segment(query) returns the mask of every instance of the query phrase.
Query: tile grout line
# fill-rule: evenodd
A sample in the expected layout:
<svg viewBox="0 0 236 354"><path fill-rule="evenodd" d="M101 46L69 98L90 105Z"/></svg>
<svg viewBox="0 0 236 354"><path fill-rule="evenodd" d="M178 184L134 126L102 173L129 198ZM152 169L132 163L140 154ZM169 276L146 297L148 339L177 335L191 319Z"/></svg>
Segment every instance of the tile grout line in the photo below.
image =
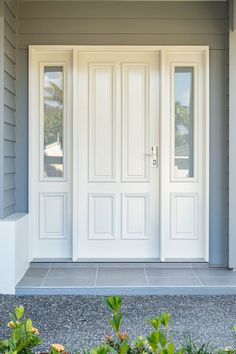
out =
<svg viewBox="0 0 236 354"><path fill-rule="evenodd" d="M193 267L193 272L195 276L199 282L201 286L205 286L204 285L201 280L197 273L196 272L194 268Z"/></svg>
<svg viewBox="0 0 236 354"><path fill-rule="evenodd" d="M150 286L149 281L146 270L146 264L144 264L144 271L147 282L148 288Z"/></svg>
<svg viewBox="0 0 236 354"><path fill-rule="evenodd" d="M98 265L97 264L96 271L94 285L95 288L97 285L98 269Z"/></svg>
<svg viewBox="0 0 236 354"><path fill-rule="evenodd" d="M40 287L44 287L43 286L46 280L51 269L52 264L50 263L49 269L48 270L45 276L40 285Z"/></svg>

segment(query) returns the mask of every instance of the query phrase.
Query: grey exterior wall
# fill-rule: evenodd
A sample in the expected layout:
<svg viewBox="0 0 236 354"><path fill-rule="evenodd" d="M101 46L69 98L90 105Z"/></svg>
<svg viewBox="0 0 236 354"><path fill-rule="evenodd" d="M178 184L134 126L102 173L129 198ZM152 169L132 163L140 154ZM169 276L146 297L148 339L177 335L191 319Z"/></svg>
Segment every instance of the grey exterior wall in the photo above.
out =
<svg viewBox="0 0 236 354"><path fill-rule="evenodd" d="M0 123L1 136L0 137L0 196L0 217L5 217L15 212L15 207L16 203L15 196L15 161L16 157L15 148L16 136L15 132L16 128L16 69L16 17L17 7L15 1L5 0L7 1L1 1L1 57L1 95L0 102L1 106Z"/></svg>
<svg viewBox="0 0 236 354"><path fill-rule="evenodd" d="M227 210L228 198L227 126L228 122L227 101L227 67L228 47L227 43L228 21L228 14L227 3L223 2L130 2L108 2L32 1L21 1L19 5L19 33L17 59L17 73L19 79L17 85L18 119L20 123L17 129L17 151L20 151L20 158L17 167L17 211L27 211L27 131L28 124L27 97L28 86L27 81L28 70L27 57L27 47L31 44L85 44L162 45L209 45L210 49L210 264L227 264L227 249L228 245L227 224L228 214Z"/></svg>
<svg viewBox="0 0 236 354"><path fill-rule="evenodd" d="M236 259L235 255L236 245L236 220L235 216L236 204L236 185L235 181L236 169L236 140L234 136L236 129L236 102L235 98L236 86L236 68L235 64L236 50L236 0L231 0L230 3L230 21L229 44L230 49L229 52L229 94L230 92L229 101L229 267L236 269Z"/></svg>

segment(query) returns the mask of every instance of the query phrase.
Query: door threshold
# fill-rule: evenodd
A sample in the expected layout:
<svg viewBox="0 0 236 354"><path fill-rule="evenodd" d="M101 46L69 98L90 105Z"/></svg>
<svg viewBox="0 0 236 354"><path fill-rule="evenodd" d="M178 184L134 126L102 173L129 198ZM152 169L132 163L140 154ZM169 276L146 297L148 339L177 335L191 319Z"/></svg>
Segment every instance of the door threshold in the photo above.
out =
<svg viewBox="0 0 236 354"><path fill-rule="evenodd" d="M72 258L35 258L30 262L33 263L148 263L173 264L177 264L181 263L185 264L192 263L198 263L209 264L205 260L200 258L198 259L167 259L164 261L162 261L158 258L80 258L75 261L72 260Z"/></svg>
<svg viewBox="0 0 236 354"><path fill-rule="evenodd" d="M76 262L71 259L51 259L45 258L43 259L33 259L30 264L31 266L36 267L44 266L48 265L63 266L67 267L84 266L91 267L89 266L108 267L130 267L134 266L162 268L206 268L210 267L208 263L201 260L195 261L197 260L166 260L165 262L161 262L160 259L125 259L92 259L88 258L84 259L78 259Z"/></svg>
<svg viewBox="0 0 236 354"><path fill-rule="evenodd" d="M71 263L73 262L72 258L35 258L29 263L33 264L31 263Z"/></svg>

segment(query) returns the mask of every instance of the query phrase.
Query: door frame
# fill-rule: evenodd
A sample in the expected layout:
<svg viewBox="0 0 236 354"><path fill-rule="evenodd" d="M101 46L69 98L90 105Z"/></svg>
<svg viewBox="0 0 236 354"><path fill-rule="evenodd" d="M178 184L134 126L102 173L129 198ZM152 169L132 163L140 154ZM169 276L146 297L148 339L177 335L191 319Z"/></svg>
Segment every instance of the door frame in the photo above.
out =
<svg viewBox="0 0 236 354"><path fill-rule="evenodd" d="M36 177L34 168L33 139L32 140L34 126L33 122L35 107L32 103L35 96L34 89L35 85L34 81L35 77L32 71L35 53L40 52L51 52L64 51L71 54L72 58L72 88L73 86L72 100L72 181L72 258L73 262L78 260L78 213L79 205L78 201L79 193L77 181L79 177L78 154L77 153L79 144L77 138L78 120L75 118L78 111L78 102L77 98L79 93L78 86L78 74L76 69L76 65L78 58L78 52L94 51L98 52L133 51L146 52L148 51L160 53L160 108L159 131L159 158L160 162L159 173L159 189L160 193L159 212L159 217L160 223L159 227L160 245L160 261L165 261L165 237L162 226L165 218L164 212L162 207L165 196L163 190L165 179L168 178L161 167L161 162L164 158L163 147L164 140L163 127L163 122L166 116L166 104L165 99L168 86L165 81L165 57L169 50L179 52L203 52L204 58L204 84L205 88L204 117L204 130L205 134L204 149L205 156L204 161L204 202L205 207L204 214L205 246L205 252L204 261L209 262L209 46L182 46L126 45L29 45L29 100L28 104L29 116L29 131L28 135L29 147L28 152L29 166L28 164L29 172L28 202L29 208L29 230L31 235L33 235L34 227L33 209L35 208L35 196L33 190L34 182ZM29 242L30 254L30 260L32 260L33 254L33 246L32 242L33 238L31 237Z"/></svg>

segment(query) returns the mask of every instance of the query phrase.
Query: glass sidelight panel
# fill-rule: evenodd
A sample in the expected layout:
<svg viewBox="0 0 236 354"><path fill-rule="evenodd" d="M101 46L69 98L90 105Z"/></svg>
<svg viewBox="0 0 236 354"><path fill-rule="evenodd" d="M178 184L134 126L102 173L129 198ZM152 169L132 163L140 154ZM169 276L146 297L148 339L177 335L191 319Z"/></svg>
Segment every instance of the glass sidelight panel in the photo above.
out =
<svg viewBox="0 0 236 354"><path fill-rule="evenodd" d="M62 66L45 66L44 69L44 140L44 177L49 178L51 177L56 178L60 178L64 177L64 162L63 139L64 104L64 91L63 68Z"/></svg>
<svg viewBox="0 0 236 354"><path fill-rule="evenodd" d="M175 131L174 154L174 178L181 179L194 177L194 103L194 67L175 67L175 82L174 86L175 92L174 94L175 98L175 122L174 127Z"/></svg>

